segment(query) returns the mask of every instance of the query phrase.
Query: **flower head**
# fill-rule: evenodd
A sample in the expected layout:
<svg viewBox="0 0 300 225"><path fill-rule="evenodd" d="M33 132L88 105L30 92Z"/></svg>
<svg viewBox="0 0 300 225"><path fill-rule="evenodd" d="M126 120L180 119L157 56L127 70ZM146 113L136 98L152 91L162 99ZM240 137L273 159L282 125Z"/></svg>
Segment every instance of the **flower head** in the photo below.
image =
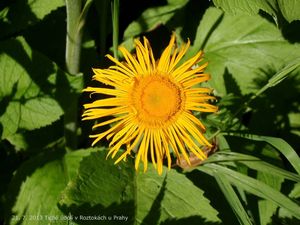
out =
<svg viewBox="0 0 300 225"><path fill-rule="evenodd" d="M135 40L136 48L136 55L132 55L127 49L121 46L119 49L124 57L124 63L109 55L106 56L115 64L107 69L93 69L95 74L93 79L111 87L88 87L83 91L99 94L105 94L107 98L97 100L84 106L83 120L106 119L93 126L93 129L107 125L112 125L106 131L89 136L95 139L93 145L105 137L110 141L108 154L114 158L122 146L127 147L115 163L119 162L135 151L135 168L138 169L141 160L144 166L144 171L147 171L148 160L152 162L158 173L162 174L163 162L165 158L170 169L172 162L171 151L179 159L183 157L189 164L189 152L201 159L205 159L207 155L202 152L203 147L212 147L204 135L205 128L201 121L196 118L192 112L217 112L217 107L208 103L215 98L210 95L212 88L195 86L210 79L209 74L203 73L207 63L195 67L202 59L203 52L197 53L194 57L179 65L179 62L189 48L190 42L180 48L175 47L175 35L172 35L170 42L157 61L155 59L149 41L144 37L142 42Z"/></svg>

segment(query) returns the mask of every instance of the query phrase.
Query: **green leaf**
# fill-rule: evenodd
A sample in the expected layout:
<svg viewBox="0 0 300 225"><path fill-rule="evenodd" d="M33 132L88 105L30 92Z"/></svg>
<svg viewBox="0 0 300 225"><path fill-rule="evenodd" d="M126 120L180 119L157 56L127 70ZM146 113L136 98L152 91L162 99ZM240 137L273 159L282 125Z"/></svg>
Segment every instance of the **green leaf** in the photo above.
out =
<svg viewBox="0 0 300 225"><path fill-rule="evenodd" d="M300 20L300 2L297 0L278 0L278 4L281 11L281 12L285 18L288 22L291 22L295 20Z"/></svg>
<svg viewBox="0 0 300 225"><path fill-rule="evenodd" d="M270 224L271 220L272 217L275 213L277 209L277 205L273 202L266 200L260 199L258 202L258 207L260 224L263 225L265 225ZM259 172L257 176L258 180L259 180L267 184L273 188L279 191L280 191L282 182L283 182L283 179L278 177L276 173L270 174L271 173Z"/></svg>
<svg viewBox="0 0 300 225"><path fill-rule="evenodd" d="M170 223L174 220L191 217L195 217L200 221L204 221L219 222L216 210L210 206L210 202L203 195L203 191L198 188L188 179L184 175L172 170L159 176L154 168L150 164L147 173L140 171L134 172L133 164L131 160L115 165L112 159L106 159L106 151L93 153L82 160L78 175L70 182L68 186L63 192L60 204L65 213L71 213L75 215L93 215L93 213L102 214L107 216L118 215L123 215L127 217L130 222L139 224ZM112 222L117 223L117 220L112 218ZM134 204L136 207L136 216L135 214Z"/></svg>
<svg viewBox="0 0 300 225"><path fill-rule="evenodd" d="M32 130L46 126L58 120L63 113L60 103L52 97L60 89L66 88L57 85L61 79L67 79L65 74L52 62L42 55L37 52L31 50L30 48L22 38L6 41L0 43L0 106L1 104L0 118L2 129L1 139L7 138L20 130Z"/></svg>
<svg viewBox="0 0 300 225"><path fill-rule="evenodd" d="M283 139L274 137L262 136L250 134L234 133L228 133L228 135L237 136L248 139L258 141L262 141L266 142L271 145L283 154L294 168L299 175L300 173L300 158L293 148L285 141Z"/></svg>
<svg viewBox="0 0 300 225"><path fill-rule="evenodd" d="M82 150L70 153L64 156L63 150L59 149L55 151L50 151L41 154L25 162L16 172L13 178L7 196L6 207L6 212L7 224L18 224L27 225L38 224L42 225L47 224L69 224L70 221L66 220L63 214L57 206L61 191L64 189L67 184L69 179L74 177L82 157L87 156L91 152L88 150Z"/></svg>
<svg viewBox="0 0 300 225"><path fill-rule="evenodd" d="M134 218L134 190L134 171L132 164L123 162L117 165L110 159L106 160L106 152L102 151L98 151L93 153L92 153L81 161L79 170L76 177L75 176L62 193L59 203L60 207L64 212L66 214L72 214L80 224L82 221L82 216L87 216L100 215L98 214L104 215L103 220L111 220L112 224L121 222L113 216L126 216L126 220L122 220L122 222L132 222ZM99 220L94 221L99 223Z"/></svg>
<svg viewBox="0 0 300 225"><path fill-rule="evenodd" d="M44 18L47 15L58 8L64 6L64 0L54 0L50 1L44 0L19 0L14 2L5 10L5 17L1 18L0 23L1 37L5 36L10 35L38 22Z"/></svg>
<svg viewBox="0 0 300 225"><path fill-rule="evenodd" d="M240 223L241 224L246 225L253 224L252 222L239 199L231 185L223 174L214 173L214 176L218 184L226 198L232 208L238 219Z"/></svg>
<svg viewBox="0 0 300 225"><path fill-rule="evenodd" d="M204 192L193 184L185 175L179 173L175 170L171 170L165 173L161 176L157 175L157 171L151 166L146 173L139 173L137 177L137 220L138 224L146 224L150 220L154 224L164 221L163 223L171 222L169 223L172 224L172 219L178 219L192 217L196 217L198 222L203 221L220 222L217 216L217 211L210 205L210 201L204 196ZM187 225L190 222L186 221Z"/></svg>
<svg viewBox="0 0 300 225"><path fill-rule="evenodd" d="M156 7L154 8L150 8L144 11L137 21L132 22L127 28L124 33L124 39L128 39L128 38L136 36L142 33L150 30L155 28L157 26L162 24L166 24L174 15L174 14L188 2L187 0L169 0L169 4L165 6Z"/></svg>
<svg viewBox="0 0 300 225"><path fill-rule="evenodd" d="M300 57L300 46L297 44L292 45L285 40L278 29L272 24L259 16L237 15L236 16L225 14L222 11L215 8L209 8L204 15L201 21L197 31L193 46L187 54L186 58L190 57L203 48L205 53L205 57L209 62L207 70L212 76L210 83L216 90L219 95L224 95L231 92L231 87L228 81L228 75L235 82L243 94L253 93L260 88L255 82L258 78L269 77L274 74L295 59Z"/></svg>
<svg viewBox="0 0 300 225"><path fill-rule="evenodd" d="M281 13L289 23L294 20L300 20L300 5L299 1L295 0L252 0L251 3L249 1L245 0L213 0L214 4L218 7L222 8L226 12L234 14L240 13L257 14L261 10L266 12L273 17L276 21L281 18Z"/></svg>
<svg viewBox="0 0 300 225"><path fill-rule="evenodd" d="M199 170L207 173L213 176L214 173L218 173L223 174L226 178L231 184L240 188L247 192L262 198L269 200L273 202L277 205L284 208L293 214L296 218L300 218L300 206L284 195L266 184L255 179L247 176L225 167L212 163L210 164L205 164L202 166L198 167Z"/></svg>
<svg viewBox="0 0 300 225"><path fill-rule="evenodd" d="M292 173L288 171L275 166L269 163L265 162L258 158L253 156L234 152L217 152L207 159L204 163L223 162L232 161L241 163L254 170L256 170L262 172L272 174L276 174L276 176L279 176L283 178L291 180L296 182L300 182L300 176L296 174Z"/></svg>

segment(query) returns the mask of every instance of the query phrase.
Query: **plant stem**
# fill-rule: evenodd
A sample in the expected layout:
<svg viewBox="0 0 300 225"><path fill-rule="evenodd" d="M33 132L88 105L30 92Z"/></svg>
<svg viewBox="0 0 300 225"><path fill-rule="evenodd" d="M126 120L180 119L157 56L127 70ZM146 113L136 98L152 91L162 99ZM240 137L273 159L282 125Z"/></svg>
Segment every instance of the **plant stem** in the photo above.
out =
<svg viewBox="0 0 300 225"><path fill-rule="evenodd" d="M66 48L66 66L67 70L69 73L74 75L79 73L80 69L80 55L81 51L82 33L82 29L78 29L78 26L80 18L82 5L82 0L66 0L67 20L67 27Z"/></svg>
<svg viewBox="0 0 300 225"><path fill-rule="evenodd" d="M114 57L118 59L118 45L119 27L119 0L113 0L112 5L112 14L113 32L113 49Z"/></svg>

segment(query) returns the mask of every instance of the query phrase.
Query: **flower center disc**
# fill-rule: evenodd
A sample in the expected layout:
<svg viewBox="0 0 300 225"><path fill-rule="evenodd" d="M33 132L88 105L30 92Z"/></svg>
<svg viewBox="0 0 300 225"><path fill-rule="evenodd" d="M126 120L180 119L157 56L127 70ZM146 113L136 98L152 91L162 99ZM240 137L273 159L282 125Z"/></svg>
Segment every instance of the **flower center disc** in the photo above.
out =
<svg viewBox="0 0 300 225"><path fill-rule="evenodd" d="M182 107L183 95L180 88L167 77L157 75L153 75L155 76L150 76L141 78L135 81L133 92L134 106L137 111L137 117L148 125L158 125L162 123L170 121Z"/></svg>

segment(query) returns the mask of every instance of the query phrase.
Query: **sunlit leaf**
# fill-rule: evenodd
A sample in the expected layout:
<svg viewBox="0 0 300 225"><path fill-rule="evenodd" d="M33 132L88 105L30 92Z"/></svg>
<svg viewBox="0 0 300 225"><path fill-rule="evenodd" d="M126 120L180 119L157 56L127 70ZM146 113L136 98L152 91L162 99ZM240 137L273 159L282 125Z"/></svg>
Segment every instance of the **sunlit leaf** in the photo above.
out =
<svg viewBox="0 0 300 225"><path fill-rule="evenodd" d="M70 179L74 178L82 158L90 154L90 150L83 150L70 153L64 156L63 150L51 151L43 153L25 162L17 171L11 182L6 203L6 216L10 224L20 224L25 225L38 224L42 225L47 224L69 224L70 220L65 219L64 215L57 206L61 191L64 189Z"/></svg>
<svg viewBox="0 0 300 225"><path fill-rule="evenodd" d="M294 20L300 20L300 2L296 0L253 0L250 2L246 0L213 0L214 4L222 9L227 12L235 14L240 13L257 14L261 10L268 13L270 15L277 21L283 14L286 20L290 22Z"/></svg>
<svg viewBox="0 0 300 225"><path fill-rule="evenodd" d="M2 131L1 138L4 139L18 132L26 130L32 130L47 126L58 120L63 115L63 109L67 109L71 101L70 96L75 94L81 89L82 77L71 77L62 71L51 61L41 54L31 50L22 37L14 40L5 41L0 43L1 50L0 55L0 105L1 103L0 118Z"/></svg>
<svg viewBox="0 0 300 225"><path fill-rule="evenodd" d="M237 84L242 94L252 93L258 90L260 86L255 82L259 79L265 78L267 83L269 77L273 75L296 58L300 58L300 46L296 44L292 45L283 38L280 31L272 24L259 16L237 15L228 15L215 8L211 8L206 11L203 17L198 28L193 46L186 56L187 59L201 49L204 49L205 57L209 62L207 71L212 74L211 84L221 96L232 91L232 80Z"/></svg>
<svg viewBox="0 0 300 225"><path fill-rule="evenodd" d="M219 222L217 215L217 211L210 205L210 201L204 196L204 192L198 188L184 175L179 173L175 170L168 171L161 176L157 175L157 172L152 166L147 173L140 173L137 177L137 220L139 224L145 224L153 219L158 224L162 221L167 224L168 220L172 225L171 221L182 218L187 218L186 224L189 223L188 217L195 217L198 221Z"/></svg>
<svg viewBox="0 0 300 225"><path fill-rule="evenodd" d="M162 222L166 224L172 221L184 218L188 219L189 216L196 217L201 221L205 221L218 222L217 212L210 204L209 200L203 196L203 191L198 188L188 179L184 175L172 170L160 176L151 165L147 173L139 172L135 173L133 168L131 162L121 163L115 166L111 159L106 159L106 152L97 152L93 153L82 161L77 177L72 181L64 191L59 204L68 212L84 214L85 213L90 214L99 210L106 215L119 214L129 217L127 220L134 221L138 224L158 223ZM136 214L134 217L134 202L136 205Z"/></svg>

